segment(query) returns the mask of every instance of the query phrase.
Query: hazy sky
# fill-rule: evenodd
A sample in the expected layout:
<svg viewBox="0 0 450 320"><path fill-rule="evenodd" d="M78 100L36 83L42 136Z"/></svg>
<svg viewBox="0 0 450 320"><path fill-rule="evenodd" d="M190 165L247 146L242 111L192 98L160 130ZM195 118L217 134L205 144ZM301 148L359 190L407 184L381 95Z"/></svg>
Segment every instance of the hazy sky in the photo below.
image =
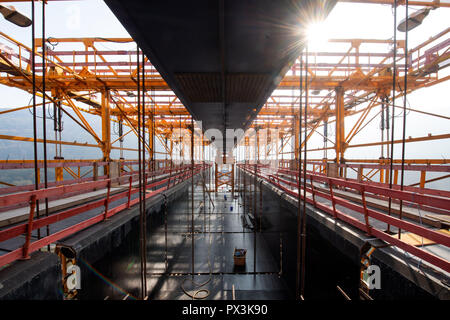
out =
<svg viewBox="0 0 450 320"><path fill-rule="evenodd" d="M97 0L71 1L51 2L47 7L47 37L129 37L128 33L120 24L103 1ZM393 35L393 20L392 7L388 5L379 5L338 3L329 16L324 24L324 34L329 38L362 38L391 39ZM450 105L448 93L450 87L447 82L436 86L432 88L422 89L408 96L408 106L419 109L450 116ZM412 47L450 26L450 9L441 8L432 11L420 26L409 33L409 47ZM407 136L423 136L429 133L436 134L448 133L448 121L410 112L408 116ZM450 145L448 139L432 143L428 142L409 144L407 148L407 158L450 158ZM27 105L30 99L29 95L18 90L0 86L0 107L13 107ZM0 16L0 30L26 44L30 45L31 28L20 28L6 21ZM379 120L364 128L364 134L355 138L352 143L359 143L379 140ZM347 154L348 158L375 158L380 148L368 148L367 152L349 149ZM30 17L30 4L25 3L12 3L20 11ZM401 138L401 118L397 118L396 138ZM36 21L38 27L41 23L40 3L36 3L37 15ZM398 7L398 22L404 18L404 7ZM311 144L320 147L322 143L320 137L311 140ZM345 127L349 128L356 118L347 118ZM402 39L405 33L398 33L398 38ZM37 37L41 37L39 26L37 30ZM449 70L444 70L441 74L449 74ZM403 104L402 99L398 99L397 104ZM411 6L410 12L416 10Z"/></svg>

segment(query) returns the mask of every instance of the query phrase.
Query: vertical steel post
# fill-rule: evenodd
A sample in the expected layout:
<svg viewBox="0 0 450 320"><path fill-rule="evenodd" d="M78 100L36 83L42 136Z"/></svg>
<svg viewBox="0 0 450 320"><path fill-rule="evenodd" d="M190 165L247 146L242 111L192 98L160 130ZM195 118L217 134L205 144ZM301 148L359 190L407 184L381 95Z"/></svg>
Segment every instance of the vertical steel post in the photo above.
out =
<svg viewBox="0 0 450 320"><path fill-rule="evenodd" d="M102 92L101 106L102 128L102 145L103 161L109 162L108 163L104 168L104 174L109 176L110 170L109 172L109 167L111 147L111 122L110 99L110 93L108 88L105 88Z"/></svg>
<svg viewBox="0 0 450 320"><path fill-rule="evenodd" d="M195 252L194 231L194 121L192 116L191 118L191 238L192 244L191 242L192 264L192 278L194 278L194 271L195 255L194 257Z"/></svg>
<svg viewBox="0 0 450 320"><path fill-rule="evenodd" d="M306 279L305 275L306 269L306 231L306 221L307 217L306 210L306 188L307 166L307 123L308 99L309 95L308 92L309 88L308 79L308 71L305 74L305 98L304 121L304 156L303 163L304 161L303 170L303 205L302 228L302 245L301 243L302 251L302 258L301 287L300 289L301 297L304 298L305 290L305 283ZM306 45L305 69L308 70L308 45Z"/></svg>
<svg viewBox="0 0 450 320"><path fill-rule="evenodd" d="M407 0L405 2L405 45L404 52L405 50L404 73L404 86L403 90L404 94L403 99L403 121L402 144L401 167L401 175L400 190L404 190L404 178L405 156L405 151L406 143L405 145L406 131L406 114L407 92L408 68L408 18L409 12L408 14L409 4ZM399 210L399 218L401 221L403 214L403 200L400 199ZM398 233L398 238L401 239L401 228L399 228ZM425 187L422 184L422 180L421 183L421 187Z"/></svg>
<svg viewBox="0 0 450 320"><path fill-rule="evenodd" d="M144 247L143 221L144 211L142 197L143 176L142 171L142 156L141 125L141 101L140 62L140 51L138 46L136 55L137 65L137 101L138 109L137 107L138 115L138 151L139 191L139 202L140 218L139 222L140 236L140 264L141 268L140 272L141 282L141 298L144 299L146 295L145 271L144 252L143 253ZM145 146L142 147L145 148Z"/></svg>
<svg viewBox="0 0 450 320"><path fill-rule="evenodd" d="M109 178L107 185L107 193L106 198L104 204L105 209L104 216L104 220L107 220L108 216L109 203L110 199L110 197L111 181Z"/></svg>
<svg viewBox="0 0 450 320"><path fill-rule="evenodd" d="M394 30L394 34L393 39L394 43L393 50L393 71L392 94L392 120L391 129L390 158L390 162L389 187L391 190L393 185L392 181L393 177L392 171L393 172L394 145L395 111L395 97L397 81L396 76L397 70L396 66L397 50L397 0L394 0L393 8L394 10L394 24L393 22ZM389 197L388 206L388 215L391 216L392 204L392 199L393 198ZM387 224L387 232L390 233L390 224ZM386 106L387 110L390 107Z"/></svg>
<svg viewBox="0 0 450 320"><path fill-rule="evenodd" d="M259 231L260 233L262 229L261 225L262 221L262 184L263 180L260 180L259 185L259 211ZM258 152L257 155L257 159L258 169L261 162L260 143L259 135L258 133L257 139L257 143L258 149L257 147ZM255 215L255 219L256 221L256 217Z"/></svg>
<svg viewBox="0 0 450 320"><path fill-rule="evenodd" d="M254 166L253 193L253 197L252 202L253 206L252 210L254 225L253 224L254 234L254 273L256 273L256 252L257 248L256 241L256 233L257 229L255 223L256 225L257 217L257 212L256 208L257 208L256 202L257 196L256 194L257 190L257 162L258 154L257 156L258 150L258 131L259 133L258 127L256 127L255 134L255 147L254 154L255 152Z"/></svg>
<svg viewBox="0 0 450 320"><path fill-rule="evenodd" d="M145 55L142 51L142 75L141 79L142 83L142 139L142 160L143 182L143 195L142 199L143 205L142 227L143 241L143 263L144 269L143 274L144 282L144 299L147 295L147 258L147 226L146 203L146 188L147 182L146 163L146 159L145 155L146 151L146 143L145 132L146 124L145 97L146 93L145 78ZM152 154L153 150L153 144L150 151Z"/></svg>
<svg viewBox="0 0 450 320"><path fill-rule="evenodd" d="M381 107L380 122L381 139L381 143L383 144L380 145L381 151L380 159L384 159L384 143L383 145L384 139L385 120L384 118L385 112L385 97L383 96L380 97L381 102L380 107Z"/></svg>
<svg viewBox="0 0 450 320"><path fill-rule="evenodd" d="M259 218L259 231L261 234L262 230L262 217L263 201L262 190L262 186L263 180L261 179L259 183Z"/></svg>
<svg viewBox="0 0 450 320"><path fill-rule="evenodd" d="M238 195L241 191L241 185L242 187L241 180L241 171L239 166L241 159L241 148L238 144L237 151L237 167L236 167L238 171L237 173L238 175Z"/></svg>
<svg viewBox="0 0 450 320"><path fill-rule="evenodd" d="M336 159L336 163L338 164L342 163L344 159L345 145L345 120L344 97L344 89L341 87L335 87L336 97L336 103L335 107L336 111L336 133L335 137ZM305 74L305 79L307 76ZM340 173L340 167L339 170Z"/></svg>
<svg viewBox="0 0 450 320"><path fill-rule="evenodd" d="M301 152L299 152L298 155L297 171L298 169L297 188L298 195L297 200L298 200L297 217L297 255L296 278L296 299L300 301L300 281L301 261L300 257L301 253L301 194L300 190L301 184L300 185L301 169ZM303 98L303 50L300 56L300 72L299 76L300 80L299 105L299 116L298 114L299 122L300 127L302 120ZM283 146L283 137L281 143Z"/></svg>
<svg viewBox="0 0 450 320"><path fill-rule="evenodd" d="M244 218L247 210L246 189L246 172L244 171L243 173L243 209ZM248 142L247 137L244 137L244 157L243 162L244 170L247 169L246 168L248 156L247 158L247 144Z"/></svg>
<svg viewBox="0 0 450 320"><path fill-rule="evenodd" d="M206 231L206 188L205 169L205 145L204 136L202 132L201 137L201 150L202 150L201 154L202 166L202 170L203 190L203 222L203 229L205 233Z"/></svg>
<svg viewBox="0 0 450 320"><path fill-rule="evenodd" d="M44 171L44 189L48 188L48 175L47 152L47 137L46 114L46 52L46 34L45 23L46 19L45 6L45 2L42 2L42 94L42 107L43 141L43 149ZM45 216L48 216L49 212L48 211L48 198L45 198ZM49 224L46 227L46 234L48 237L50 232L49 228ZM48 251L50 251L50 245L47 246Z"/></svg>
<svg viewBox="0 0 450 320"><path fill-rule="evenodd" d="M165 239L165 273L169 272L168 271L168 220L167 222L168 218L167 216L168 214L168 209L167 204L168 204L167 200L167 196L164 194L163 193L164 201L164 221Z"/></svg>
<svg viewBox="0 0 450 320"><path fill-rule="evenodd" d="M294 155L295 163L298 167L300 164L299 157L301 157L300 152L301 154L301 144L300 140L301 130L300 118L299 114L294 114L293 122L294 122L293 130L294 134ZM291 168L294 170L297 168Z"/></svg>
<svg viewBox="0 0 450 320"><path fill-rule="evenodd" d="M27 231L25 241L23 247L22 259L26 260L30 258L29 253L29 246L31 241L31 237L33 228L34 215L35 209L37 204L36 195L32 195L30 201L30 208L27 226Z"/></svg>
<svg viewBox="0 0 450 320"><path fill-rule="evenodd" d="M132 183L132 176L130 176L129 179L129 186L128 193L127 204L127 208L130 208L131 197Z"/></svg>
<svg viewBox="0 0 450 320"><path fill-rule="evenodd" d="M37 139L37 133L36 100L36 71L35 54L36 50L35 35L35 1L33 0L31 1L32 21L32 50L31 54L32 74L32 90L33 120L33 140L34 162L35 191L39 189L39 184L40 180L38 162ZM41 217L40 216L39 211L39 202L37 199L36 204L36 208L37 218ZM41 239L40 229L38 229L38 239Z"/></svg>

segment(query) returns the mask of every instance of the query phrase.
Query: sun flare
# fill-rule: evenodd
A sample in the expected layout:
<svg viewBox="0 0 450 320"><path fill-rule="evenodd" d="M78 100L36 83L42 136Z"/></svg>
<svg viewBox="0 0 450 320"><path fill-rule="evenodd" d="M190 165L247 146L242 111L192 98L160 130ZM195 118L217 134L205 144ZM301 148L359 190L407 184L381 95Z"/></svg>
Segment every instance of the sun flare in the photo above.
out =
<svg viewBox="0 0 450 320"><path fill-rule="evenodd" d="M308 25L306 29L306 40L308 44L308 46L312 49L319 49L324 46L325 46L329 39L329 33L326 25L325 22L321 21L319 22L313 22Z"/></svg>

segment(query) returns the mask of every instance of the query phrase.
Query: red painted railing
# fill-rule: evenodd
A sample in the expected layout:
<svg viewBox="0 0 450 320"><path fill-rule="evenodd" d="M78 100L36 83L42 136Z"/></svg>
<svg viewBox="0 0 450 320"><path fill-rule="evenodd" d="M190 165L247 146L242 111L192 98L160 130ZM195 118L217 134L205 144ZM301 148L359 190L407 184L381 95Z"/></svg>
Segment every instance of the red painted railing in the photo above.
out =
<svg viewBox="0 0 450 320"><path fill-rule="evenodd" d="M389 176L391 168L387 158L384 163L354 163L350 162L337 164L332 161L323 159L322 161L316 160L308 160L307 163L308 170L315 174L325 174L327 170L327 165L332 164L335 169L340 172L340 176L346 179L354 180L370 184L388 185L390 181ZM403 190L407 190L420 193L450 197L450 192L445 190L428 188L426 186L436 181L445 182L450 181L450 166L445 164L405 164L403 170L411 173L410 178L417 181L417 183L403 186ZM284 159L275 161L269 160L271 167L276 167L280 170L292 171L295 165L295 160L291 159ZM400 184L399 173L402 169L401 164L392 164L392 183L394 189L400 189ZM430 173L437 174L432 178L425 179Z"/></svg>
<svg viewBox="0 0 450 320"><path fill-rule="evenodd" d="M9 206L26 203L29 207L29 217L27 222L0 230L0 242L12 239L25 234L25 241L22 246L12 251L0 256L0 267L19 259L28 259L30 254L48 245L111 217L119 212L132 206L139 202L139 198L131 199L132 195L139 192L139 188L133 188L132 183L135 175L111 179L106 179L101 181L87 182L38 190L19 193L0 197L0 207ZM76 192L81 192L85 193L106 187L107 191L106 197L47 216L35 219L36 202L46 198L63 197L68 194L72 194ZM171 170L165 169L163 173L173 173L168 177L146 185L146 190L157 189L146 193L146 198L150 198L166 190L183 181L192 177L192 170L188 165ZM94 216L76 224L32 242L31 237L33 231L100 207L105 207L104 212ZM127 190L113 195L110 194L111 183L126 183L128 180L128 186ZM207 168L207 165L196 165L193 171L194 175ZM128 199L126 202L115 207L111 207L111 203L124 198Z"/></svg>
<svg viewBox="0 0 450 320"><path fill-rule="evenodd" d="M409 191L416 194L421 194L432 195L442 197L450 198L450 191L433 189L429 189L417 187L404 186L403 191ZM342 180L354 182L361 183L365 185L379 186L380 187L385 188L389 185L387 183L383 183L371 181L359 181L356 179L346 178ZM296 181L298 178L298 170L284 169L278 169L277 173L285 176L294 177ZM418 204L419 208L425 210L429 210L437 213L444 214L449 213L448 210L444 210L434 207L430 207ZM327 177L325 174L307 170L307 172L314 175ZM401 190L401 186L393 184L391 189L397 190ZM374 195L374 198L384 199L386 197L382 197ZM399 203L394 198L393 203Z"/></svg>
<svg viewBox="0 0 450 320"><path fill-rule="evenodd" d="M374 210L367 206L365 199L369 195L375 195L415 204L437 208L450 215L450 202L449 198L414 193L409 191L394 190L389 188L350 181L338 178L331 178L323 175L307 173L306 178L307 182L306 189L312 196L306 198L306 202L331 215L336 219L341 220L369 234L387 242L450 273L450 262L444 258L410 244L401 239L371 225L369 218L377 220L428 239L450 248L450 236L415 223L411 222ZM273 172L256 169L256 175L298 199L297 182L284 179L277 171ZM333 189L345 189L361 195L362 204L352 202L338 195ZM362 221L338 209L337 205L341 206L361 214ZM314 187L314 182L325 183L331 189L329 193L321 191ZM255 165L239 165L240 168L251 174L255 174ZM317 196L331 201L331 205L317 201ZM282 174L286 174L289 172L283 169ZM303 181L299 189L303 189ZM300 198L304 199L302 191ZM297 179L293 173L293 180Z"/></svg>
<svg viewBox="0 0 450 320"><path fill-rule="evenodd" d="M72 168L86 168L93 167L90 171L86 172L78 178L75 178L62 181L49 181L47 185L49 187L79 183L90 181L95 181L107 179L108 175L102 175L95 178L93 176L93 171L96 166L98 171L102 167L109 166L111 162L82 160L63 160L58 162L52 161L47 164L48 169L57 168L61 168L65 169ZM34 169L34 162L29 161L24 163L10 162L0 162L0 170L9 170ZM35 184L30 184L18 186L0 187L0 195L14 193L24 191L31 191L35 189ZM170 169L171 165L167 160L155 160L154 163L156 169L153 173L159 174ZM137 174L137 170L132 170L133 166L137 167L139 161L131 160L117 162L122 166L127 166L131 171L126 172L126 171L121 172L121 175L133 175ZM39 161L37 165L38 169L44 169L44 161ZM44 188L44 183L39 183L39 189Z"/></svg>

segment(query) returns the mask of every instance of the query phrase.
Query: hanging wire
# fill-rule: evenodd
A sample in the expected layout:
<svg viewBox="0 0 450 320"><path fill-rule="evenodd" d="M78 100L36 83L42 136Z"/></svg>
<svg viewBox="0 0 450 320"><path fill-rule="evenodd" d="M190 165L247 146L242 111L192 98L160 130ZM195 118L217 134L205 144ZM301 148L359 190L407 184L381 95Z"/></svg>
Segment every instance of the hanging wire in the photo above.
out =
<svg viewBox="0 0 450 320"><path fill-rule="evenodd" d="M113 131L112 129L113 133L112 131L113 135L115 135L120 136L119 129L118 130L119 123L113 122L113 129L112 127Z"/></svg>
<svg viewBox="0 0 450 320"><path fill-rule="evenodd" d="M143 51L142 53L142 75L141 79L142 83L142 133L143 145L142 149L143 181L143 195L142 199L143 203L143 222L142 220L143 244L144 244L143 248L144 274L144 292L143 299L147 294L147 268L146 270L147 262L147 239L146 235L147 227L146 204L146 187L147 183L146 164L146 159L145 155L146 151L145 144L146 146L146 136L145 131L146 123L145 119L146 115L145 110L145 97L146 93L145 80L145 56Z"/></svg>
<svg viewBox="0 0 450 320"><path fill-rule="evenodd" d="M139 46L137 49L137 101L138 109L137 107L138 115L138 165L139 187L139 200L140 224L139 222L140 230L140 260L141 294L141 298L144 299L146 295L146 271L145 273L146 266L144 263L144 256L145 254L143 250L145 246L144 241L143 228L142 230L143 223L143 219L144 211L142 197L142 156L141 147L145 148L145 146L142 146L141 139L141 103L140 72L140 67Z"/></svg>
<svg viewBox="0 0 450 320"><path fill-rule="evenodd" d="M56 47L57 45L58 47L59 43L56 39L52 37L48 37L46 40L46 41L52 48L51 50L53 51ZM52 42L53 41L55 42Z"/></svg>

